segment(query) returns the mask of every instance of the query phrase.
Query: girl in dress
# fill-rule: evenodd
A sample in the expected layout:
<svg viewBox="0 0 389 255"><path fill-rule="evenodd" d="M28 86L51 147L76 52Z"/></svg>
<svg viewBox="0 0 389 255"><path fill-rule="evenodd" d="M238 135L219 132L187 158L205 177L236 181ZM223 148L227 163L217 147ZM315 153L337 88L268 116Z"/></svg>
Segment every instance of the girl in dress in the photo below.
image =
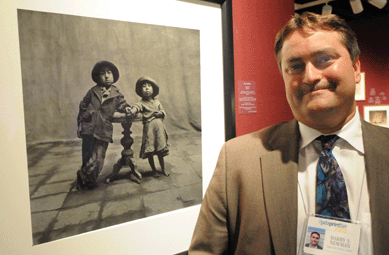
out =
<svg viewBox="0 0 389 255"><path fill-rule="evenodd" d="M153 156L157 155L161 167L161 171L165 176L169 176L169 172L166 171L163 157L169 154L168 143L168 137L164 121L166 114L159 100L155 98L159 93L159 87L155 81L151 78L146 76L141 78L137 81L135 91L142 99L131 108L131 116L134 117L137 113L141 113L143 118L143 132L142 143L140 153L140 158L145 159L147 158L152 169L154 178L160 176L156 169Z"/></svg>

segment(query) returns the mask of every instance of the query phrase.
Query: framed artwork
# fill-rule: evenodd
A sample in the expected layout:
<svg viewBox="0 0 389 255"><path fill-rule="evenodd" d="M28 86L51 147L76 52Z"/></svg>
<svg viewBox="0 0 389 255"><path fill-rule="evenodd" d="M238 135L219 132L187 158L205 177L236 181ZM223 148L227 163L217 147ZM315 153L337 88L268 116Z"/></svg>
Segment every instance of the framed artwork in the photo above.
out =
<svg viewBox="0 0 389 255"><path fill-rule="evenodd" d="M355 99L357 101L362 101L366 100L365 85L365 72L361 72L361 80L360 82L356 84L356 88Z"/></svg>
<svg viewBox="0 0 389 255"><path fill-rule="evenodd" d="M389 120L388 122L389 114L389 105L375 105L373 106L364 106L364 119L369 122L375 125L376 125L389 128Z"/></svg>
<svg viewBox="0 0 389 255"><path fill-rule="evenodd" d="M185 33L198 34L200 86L201 114L201 143L202 151L200 155L185 155L192 161L200 158L202 170L198 172L204 193L213 172L219 151L226 138L232 134L225 125L225 94L223 70L227 65L222 63L233 56L226 51L222 39L226 34L221 29L226 10L222 5L225 1L132 0L128 1L112 0L53 1L45 0L22 1L18 0L0 4L0 24L4 31L0 44L3 49L0 60L2 70L7 71L7 76L3 81L6 85L0 101L1 121L0 129L2 142L0 167L2 171L0 199L1 203L0 216L4 220L2 225L1 240L7 240L0 248L0 253L37 254L174 254L188 249L200 205L190 203L183 207L132 219L130 215L137 203L118 204L116 200L105 204L108 211L101 210L103 201L98 198L104 193L104 197L111 196L115 193L98 192L84 194L93 202L79 209L81 213L76 216L72 213L60 212L50 206L61 207L65 197L69 199L72 194L60 190L74 187L74 179L62 183L61 178L67 176L65 168L74 173L80 167L78 160L65 167L57 163L59 156L73 158L75 153L81 157L79 142L65 153L57 147L65 141L72 140L76 125L73 116L78 106L71 103L73 99L67 93L75 87L90 86L89 84L79 84L74 80L91 80L89 58L115 59L115 63L119 63L121 90L133 102L136 98L131 95L136 79L142 72L142 65L121 65L136 55L168 66L156 52L151 57L142 51L128 51L126 55L121 51L133 38L137 30L150 31L158 27L169 28L160 30L164 40L177 32L186 37ZM87 217L92 216L101 220L108 212L111 217L127 211L128 220L95 228ZM178 187L167 192L156 203L163 205L163 201L169 197L182 200ZM96 40L89 46L83 45L87 40L88 30L108 40ZM50 170L53 175L30 173L31 165ZM58 231L50 232L50 236L45 236L45 229L55 229L57 224L62 224L61 229L68 230L69 235L63 235ZM154 43L158 38L144 34L144 46L161 46ZM56 62L48 62L46 56L38 53L52 48ZM53 126L61 134L62 140L53 143ZM114 162L120 156L107 153L106 164ZM36 123L55 123L55 125L40 125L39 132L30 132ZM139 123L132 126L133 138L142 129ZM76 195L66 207L76 209L78 200ZM130 198L133 191L125 189L119 196L123 198ZM174 91L174 80L170 80L163 89ZM111 49L101 57L94 47ZM156 185L148 187L149 191L167 183L165 178ZM38 42L39 38L55 38L45 45ZM28 31L33 24L41 24L37 31ZM175 181L185 182L181 173L176 175ZM118 131L114 136L121 137L120 125L113 128ZM71 24L75 29L68 34L65 28ZM82 45L91 51L79 51L78 45ZM121 144L115 143L111 147L121 150ZM36 188L39 183L47 184L43 189ZM172 101L181 95L173 92ZM41 234L34 235L33 229L39 229ZM154 66L151 72L158 73L158 67ZM171 51L172 55L185 51ZM73 56L79 56L76 61L71 61ZM47 79L48 75L55 74L52 79ZM53 101L41 100L45 96ZM156 208L145 208L146 212ZM26 44L33 50L27 51ZM79 72L71 66L78 66ZM38 62L28 62L32 58ZM51 156L48 161L48 149Z"/></svg>

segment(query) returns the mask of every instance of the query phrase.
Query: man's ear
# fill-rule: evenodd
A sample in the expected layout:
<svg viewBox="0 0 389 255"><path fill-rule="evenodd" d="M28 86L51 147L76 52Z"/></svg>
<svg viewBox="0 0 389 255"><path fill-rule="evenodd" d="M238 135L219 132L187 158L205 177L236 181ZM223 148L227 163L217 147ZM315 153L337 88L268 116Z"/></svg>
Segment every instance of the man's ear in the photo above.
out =
<svg viewBox="0 0 389 255"><path fill-rule="evenodd" d="M357 56L357 57L354 61L353 66L354 70L354 74L355 82L356 84L360 82L361 80L361 76L360 63L359 56Z"/></svg>

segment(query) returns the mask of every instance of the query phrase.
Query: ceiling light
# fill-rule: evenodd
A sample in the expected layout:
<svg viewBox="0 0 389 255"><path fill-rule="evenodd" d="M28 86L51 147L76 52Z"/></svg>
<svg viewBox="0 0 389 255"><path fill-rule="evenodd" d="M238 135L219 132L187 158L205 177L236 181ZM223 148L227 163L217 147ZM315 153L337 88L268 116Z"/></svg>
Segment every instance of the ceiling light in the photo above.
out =
<svg viewBox="0 0 389 255"><path fill-rule="evenodd" d="M332 6L328 5L328 3L325 3L327 4L323 6L322 11L322 15L330 15L332 12Z"/></svg>
<svg viewBox="0 0 389 255"><path fill-rule="evenodd" d="M375 6L380 9L381 9L387 4L387 0L368 0L369 3Z"/></svg>
<svg viewBox="0 0 389 255"><path fill-rule="evenodd" d="M361 1L362 0L350 0L350 4L352 8L354 14L357 14L362 12L363 11L363 7Z"/></svg>

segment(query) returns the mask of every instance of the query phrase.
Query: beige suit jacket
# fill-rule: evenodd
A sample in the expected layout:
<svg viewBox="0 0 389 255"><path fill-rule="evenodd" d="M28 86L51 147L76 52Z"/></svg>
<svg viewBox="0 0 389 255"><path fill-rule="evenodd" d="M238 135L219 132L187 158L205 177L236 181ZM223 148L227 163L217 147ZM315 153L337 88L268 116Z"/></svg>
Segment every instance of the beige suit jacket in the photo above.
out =
<svg viewBox="0 0 389 255"><path fill-rule="evenodd" d="M278 124L253 133L236 138L226 142L221 150L217 165L204 197L188 254L283 254L290 255L296 253L297 231L297 192L298 152L300 138L297 121L292 121ZM389 254L389 129L375 126L363 121L362 126L365 157L372 222L374 254Z"/></svg>

